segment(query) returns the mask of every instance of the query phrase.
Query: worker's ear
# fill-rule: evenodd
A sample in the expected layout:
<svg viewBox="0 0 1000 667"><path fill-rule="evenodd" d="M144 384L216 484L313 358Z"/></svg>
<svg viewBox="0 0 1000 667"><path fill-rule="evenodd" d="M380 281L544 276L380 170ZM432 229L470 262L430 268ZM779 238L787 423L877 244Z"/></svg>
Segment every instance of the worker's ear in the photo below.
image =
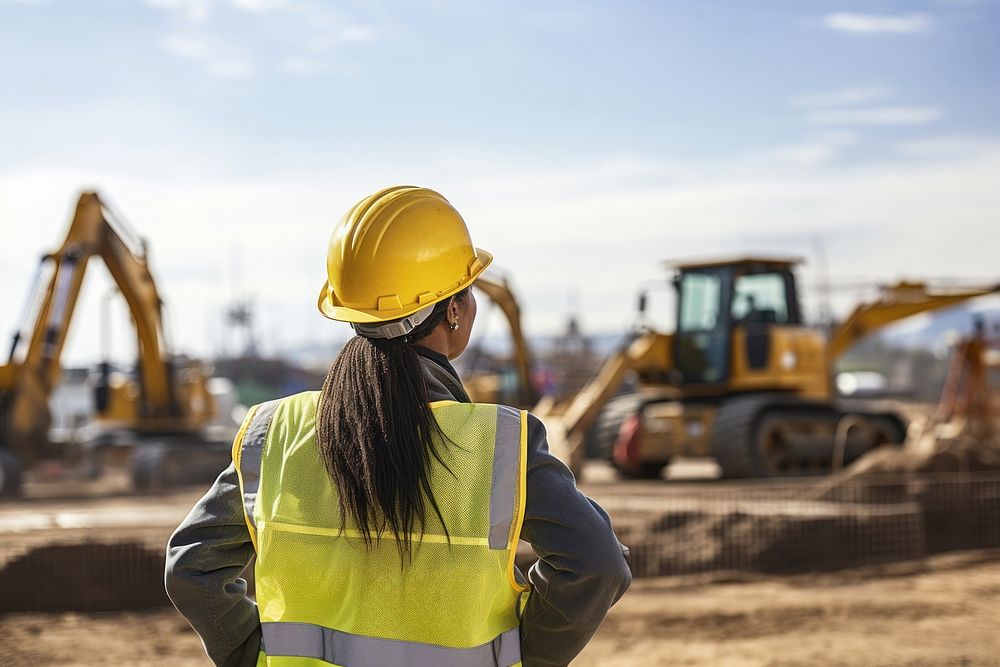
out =
<svg viewBox="0 0 1000 667"><path fill-rule="evenodd" d="M446 311L446 318L449 324L455 322L458 318L461 309L458 300L455 296L450 297Z"/></svg>

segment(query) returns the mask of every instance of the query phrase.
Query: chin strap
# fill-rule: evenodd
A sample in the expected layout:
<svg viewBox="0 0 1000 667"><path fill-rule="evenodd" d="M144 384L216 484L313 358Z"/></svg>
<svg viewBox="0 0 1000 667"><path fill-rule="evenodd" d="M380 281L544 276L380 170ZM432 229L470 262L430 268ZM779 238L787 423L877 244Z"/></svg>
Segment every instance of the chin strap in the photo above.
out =
<svg viewBox="0 0 1000 667"><path fill-rule="evenodd" d="M392 339L406 336L427 319L432 313L436 304L431 304L404 318L385 323L371 324L351 323L352 327L358 335L372 339Z"/></svg>

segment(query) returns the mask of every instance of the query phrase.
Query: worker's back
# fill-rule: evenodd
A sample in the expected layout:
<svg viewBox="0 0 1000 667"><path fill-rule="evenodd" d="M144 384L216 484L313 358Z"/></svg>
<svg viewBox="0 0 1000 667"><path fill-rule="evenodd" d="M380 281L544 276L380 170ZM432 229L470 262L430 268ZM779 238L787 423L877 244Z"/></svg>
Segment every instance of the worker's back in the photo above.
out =
<svg viewBox="0 0 1000 667"><path fill-rule="evenodd" d="M259 407L248 419L237 458L251 533L255 538L257 557L255 573L264 650L270 664L284 664L278 656L306 656L338 665L427 665L519 664L520 656L517 604L524 588L515 575L513 561L523 513L525 462L525 414L507 407L440 401L432 409L444 437L437 437L440 460L432 459L428 479L445 524L429 507L423 533L413 535L412 553L406 553L389 529L367 541L356 524L339 513L337 492L319 458L314 430L319 392L307 392Z"/></svg>

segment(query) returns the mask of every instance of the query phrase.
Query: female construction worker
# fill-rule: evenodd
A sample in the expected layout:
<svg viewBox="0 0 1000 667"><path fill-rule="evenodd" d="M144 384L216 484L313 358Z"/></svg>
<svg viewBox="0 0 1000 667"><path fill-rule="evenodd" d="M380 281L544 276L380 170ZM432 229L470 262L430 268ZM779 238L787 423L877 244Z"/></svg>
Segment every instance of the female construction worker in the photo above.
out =
<svg viewBox="0 0 1000 667"><path fill-rule="evenodd" d="M336 358L320 392L306 392L253 407L233 443L233 461L169 539L165 584L171 600L199 634L211 659L222 665L456 666L566 665L581 651L632 578L605 511L580 493L569 470L548 452L544 427L529 413L502 406L472 403L450 362L466 348L477 309L471 286L493 258L473 245L462 217L441 195L421 187L390 187L363 200L349 210L332 232L319 308L327 318L350 323L356 333ZM539 559L524 578L513 563L519 538L531 543ZM255 554L256 603L250 600L241 573Z"/></svg>

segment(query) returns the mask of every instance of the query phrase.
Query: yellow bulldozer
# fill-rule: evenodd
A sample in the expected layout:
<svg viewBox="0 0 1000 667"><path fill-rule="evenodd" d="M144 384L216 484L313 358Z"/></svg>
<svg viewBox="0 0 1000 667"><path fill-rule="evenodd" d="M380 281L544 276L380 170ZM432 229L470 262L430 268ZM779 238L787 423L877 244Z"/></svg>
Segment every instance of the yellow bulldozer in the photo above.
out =
<svg viewBox="0 0 1000 667"><path fill-rule="evenodd" d="M162 301L149 268L145 243L92 192L81 195L66 237L59 250L43 255L20 327L15 334L8 363L0 367L0 495L17 495L21 486L22 472L44 461L77 462L82 453L74 443L54 442L49 438L50 416L49 398L61 378L60 358L90 259L99 258L105 264L129 308L137 336L138 362L133 376L112 373L108 363L103 364L95 393L96 417L106 434L126 435L127 450L132 452L132 480L140 489L176 481L170 478L190 474L199 464L189 454L191 444L204 451L201 431L216 413L213 397L207 388L207 370L200 364L169 355L162 322ZM210 456L204 467L215 470L221 469L224 457Z"/></svg>
<svg viewBox="0 0 1000 667"><path fill-rule="evenodd" d="M553 446L579 472L583 461L585 437L592 428L597 447L628 477L655 477L675 457L713 457L726 477L756 477L793 475L828 470L834 457L837 426L848 413L861 428L852 428L841 454L847 463L879 444L903 442L906 426L902 417L891 409L844 405L834 388L835 363L844 352L863 337L905 317L952 305L1000 290L998 286L975 289L932 289L924 283L900 283L884 289L879 299L858 305L850 316L828 333L805 324L800 310L798 287L794 271L797 261L771 257L747 257L730 260L673 264L676 293L676 331L668 334L645 329L606 361L594 378L565 406L538 406L536 410L546 423ZM623 395L618 392L626 376L634 379L635 389ZM645 298L640 298L640 311L645 311Z"/></svg>

